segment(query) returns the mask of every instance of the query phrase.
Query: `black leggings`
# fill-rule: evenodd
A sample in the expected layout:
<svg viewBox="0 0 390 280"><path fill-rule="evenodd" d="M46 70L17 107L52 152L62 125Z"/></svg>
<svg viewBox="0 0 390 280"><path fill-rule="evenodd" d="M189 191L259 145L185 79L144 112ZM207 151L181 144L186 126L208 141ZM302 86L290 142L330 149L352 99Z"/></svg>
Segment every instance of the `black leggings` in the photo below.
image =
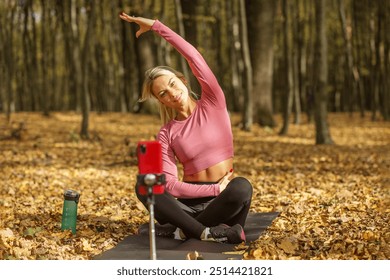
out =
<svg viewBox="0 0 390 280"><path fill-rule="evenodd" d="M154 195L155 203L154 207L156 220L161 224L169 223L181 229L187 237L199 238L206 227L211 227L216 226L222 223L232 226L239 223L243 228L250 208L252 193L252 185L248 180L242 177L236 177L230 181L226 188L221 194L216 197L212 197L189 199L175 199L172 195L167 192L161 195ZM138 198L147 208L147 197L139 195L138 190L136 192Z"/></svg>

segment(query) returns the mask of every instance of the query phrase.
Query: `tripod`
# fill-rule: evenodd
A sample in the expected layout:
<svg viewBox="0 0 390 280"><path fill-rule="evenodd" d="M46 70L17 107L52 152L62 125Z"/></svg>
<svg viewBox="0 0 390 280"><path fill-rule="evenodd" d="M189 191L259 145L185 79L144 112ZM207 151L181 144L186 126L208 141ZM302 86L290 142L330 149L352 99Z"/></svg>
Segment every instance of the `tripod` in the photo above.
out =
<svg viewBox="0 0 390 280"><path fill-rule="evenodd" d="M149 232L150 254L150 260L156 260L157 256L156 255L156 240L155 235L154 212L154 207L155 201L154 196L163 193L163 186L165 183L165 174L157 174L149 173L151 174L139 175L137 177L137 184L139 188L139 194L147 194L147 203L149 211Z"/></svg>

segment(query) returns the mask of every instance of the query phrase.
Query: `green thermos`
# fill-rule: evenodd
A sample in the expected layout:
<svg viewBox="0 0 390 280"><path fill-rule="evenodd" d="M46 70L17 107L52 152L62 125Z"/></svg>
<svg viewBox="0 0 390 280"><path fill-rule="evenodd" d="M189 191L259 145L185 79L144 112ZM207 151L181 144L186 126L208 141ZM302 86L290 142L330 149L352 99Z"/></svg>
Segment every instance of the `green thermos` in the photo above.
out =
<svg viewBox="0 0 390 280"><path fill-rule="evenodd" d="M64 200L62 217L61 230L66 230L70 229L74 235L75 233L76 235L76 231L77 211L80 194L75 191L71 190L66 190L64 193Z"/></svg>

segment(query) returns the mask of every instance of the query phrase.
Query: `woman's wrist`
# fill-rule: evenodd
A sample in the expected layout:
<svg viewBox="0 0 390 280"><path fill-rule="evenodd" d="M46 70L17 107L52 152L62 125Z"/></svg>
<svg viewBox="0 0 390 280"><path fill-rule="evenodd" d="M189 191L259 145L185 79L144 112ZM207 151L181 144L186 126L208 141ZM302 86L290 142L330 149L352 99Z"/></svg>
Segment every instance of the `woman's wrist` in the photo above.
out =
<svg viewBox="0 0 390 280"><path fill-rule="evenodd" d="M153 28L157 21L158 20L153 20L153 23L151 25L149 30L152 31L153 31Z"/></svg>

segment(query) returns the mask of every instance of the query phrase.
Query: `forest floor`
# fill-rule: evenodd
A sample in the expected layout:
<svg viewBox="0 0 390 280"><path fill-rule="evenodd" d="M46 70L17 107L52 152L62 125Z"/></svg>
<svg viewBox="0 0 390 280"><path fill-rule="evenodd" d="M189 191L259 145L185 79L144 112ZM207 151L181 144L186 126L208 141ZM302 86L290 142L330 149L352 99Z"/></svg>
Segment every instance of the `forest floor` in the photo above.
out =
<svg viewBox="0 0 390 280"><path fill-rule="evenodd" d="M138 170L135 149L138 141L153 139L159 127L159 119L153 116L112 113L99 114L91 113L90 118L91 141L80 140L78 133L81 121L80 115L75 113L54 113L48 118L36 113L18 113L12 115L12 122L8 125L4 115L0 115L0 259L89 259L113 247L125 237L135 233L139 225L148 221L147 211L137 200L133 191ZM254 126L252 132L244 132L238 128L239 116L233 115L232 119L235 142L235 175L247 177L255 187L251 212L264 212L279 211L280 215L260 238L246 247L245 259L390 259L390 205L389 201L390 171L390 123L381 121L371 122L369 116L362 118L356 114L329 114L330 133L336 145L315 145L314 124L304 121L299 125L291 124L288 136L278 136L278 129L265 128ZM73 189L82 193L78 209L77 235L73 236L69 231L62 232L60 228L63 203L63 192L67 189ZM22 122L23 129L17 130Z"/></svg>

